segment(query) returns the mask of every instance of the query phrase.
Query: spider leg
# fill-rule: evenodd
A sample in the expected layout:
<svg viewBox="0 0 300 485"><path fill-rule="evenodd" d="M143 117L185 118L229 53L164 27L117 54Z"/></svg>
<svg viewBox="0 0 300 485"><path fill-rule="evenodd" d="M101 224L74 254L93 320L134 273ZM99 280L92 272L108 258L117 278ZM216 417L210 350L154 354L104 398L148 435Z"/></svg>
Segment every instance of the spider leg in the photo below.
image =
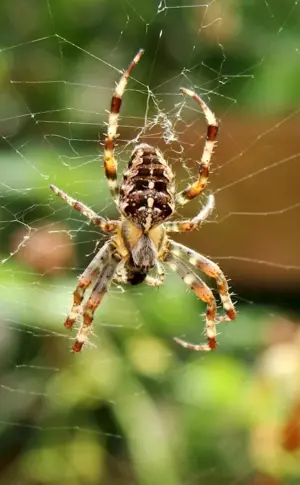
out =
<svg viewBox="0 0 300 485"><path fill-rule="evenodd" d="M161 286L164 282L165 278L165 274L163 266L159 261L157 261L156 266L157 272L157 276L153 277L149 275L147 275L145 279L145 283L150 286L157 287Z"/></svg>
<svg viewBox="0 0 300 485"><path fill-rule="evenodd" d="M201 106L208 124L206 139L200 163L199 168L199 173L197 181L190 185L177 195L176 202L182 206L200 194L206 187L208 180L210 162L216 142L216 138L218 131L218 123L214 114L202 99L195 93L192 90L181 88L181 91L185 94L191 97Z"/></svg>
<svg viewBox="0 0 300 485"><path fill-rule="evenodd" d="M95 286L88 300L84 306L83 311L83 320L81 325L78 331L74 345L72 347L73 352L79 352L86 341L87 341L90 331L91 333L94 314L97 308L102 301L114 277L117 267L120 262L120 257L119 259L118 254L110 253L110 258L106 265L103 269Z"/></svg>
<svg viewBox="0 0 300 485"><path fill-rule="evenodd" d="M81 304L83 300L85 292L92 282L103 269L108 260L111 250L112 252L111 244L108 242L101 248L85 270L80 276L78 280L78 283L73 294L73 303L71 311L68 316L64 324L66 328L71 328L76 321L80 315L82 311Z"/></svg>
<svg viewBox="0 0 300 485"><path fill-rule="evenodd" d="M208 199L206 204L195 217L189 220L165 222L164 227L167 232L189 232L199 227L203 221L204 221L209 217L212 212L214 208L214 196L211 194Z"/></svg>
<svg viewBox="0 0 300 485"><path fill-rule="evenodd" d="M120 284L127 284L128 282L127 272L125 266L125 260L123 260L118 267L118 268L114 275L113 280L115 283Z"/></svg>
<svg viewBox="0 0 300 485"><path fill-rule="evenodd" d="M229 287L225 276L217 264L202 255L183 245L170 240L170 252L176 257L181 258L188 255L188 261L191 265L205 273L206 275L215 279L222 303L224 309L227 315L223 317L218 317L218 321L228 321L232 320L236 317L236 313L233 302L232 302L229 291Z"/></svg>
<svg viewBox="0 0 300 485"><path fill-rule="evenodd" d="M157 272L157 276L153 277L148 274L147 275L139 273L138 271L133 272L128 270L124 264L124 262L120 263L118 270L114 276L114 281L119 284L131 284L135 285L144 282L150 286L157 287L162 285L164 281L165 275L164 269L161 263L157 261L156 266Z"/></svg>
<svg viewBox="0 0 300 485"><path fill-rule="evenodd" d="M71 197L66 193L54 185L50 184L50 189L56 194L63 199L66 203L85 216L95 225L105 232L115 232L119 225L119 221L106 220L102 217L96 214L94 211L84 204Z"/></svg>
<svg viewBox="0 0 300 485"><path fill-rule="evenodd" d="M118 203L119 187L117 181L117 162L114 156L115 141L118 136L117 131L119 114L123 95L130 75L132 70L139 61L144 52L142 49L140 49L126 70L125 70L116 86L111 102L111 106L109 116L107 134L105 138L104 149L104 167L106 178L107 178L111 194L115 202Z"/></svg>
<svg viewBox="0 0 300 485"><path fill-rule="evenodd" d="M217 339L216 322L217 305L213 294L209 287L196 275L188 269L188 266L171 254L166 258L166 262L172 270L176 271L188 287L193 290L198 297L207 304L206 317L206 326L205 331L207 336L208 342L207 344L192 344L175 337L175 341L182 346L191 350L200 351L208 351L216 349Z"/></svg>

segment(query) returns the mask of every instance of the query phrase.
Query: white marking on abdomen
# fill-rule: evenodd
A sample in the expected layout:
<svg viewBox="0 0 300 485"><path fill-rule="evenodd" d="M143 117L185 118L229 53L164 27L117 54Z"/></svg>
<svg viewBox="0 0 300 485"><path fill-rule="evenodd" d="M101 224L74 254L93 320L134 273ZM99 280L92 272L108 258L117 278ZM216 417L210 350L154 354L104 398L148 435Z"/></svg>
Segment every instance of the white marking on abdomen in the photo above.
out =
<svg viewBox="0 0 300 485"><path fill-rule="evenodd" d="M149 231L151 227L152 223L152 212L153 211L149 212L146 218L145 227L145 231Z"/></svg>
<svg viewBox="0 0 300 485"><path fill-rule="evenodd" d="M154 204L154 199L152 197L148 197L147 200L147 204L149 208L152 208Z"/></svg>

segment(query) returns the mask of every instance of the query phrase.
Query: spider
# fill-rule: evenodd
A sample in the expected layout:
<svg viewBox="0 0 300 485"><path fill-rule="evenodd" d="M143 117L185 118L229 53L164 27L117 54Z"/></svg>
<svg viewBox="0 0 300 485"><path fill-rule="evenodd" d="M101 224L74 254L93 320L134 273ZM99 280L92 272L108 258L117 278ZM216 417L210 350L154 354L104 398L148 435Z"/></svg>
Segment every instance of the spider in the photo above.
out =
<svg viewBox="0 0 300 485"><path fill-rule="evenodd" d="M216 323L234 319L236 315L235 309L230 297L228 284L223 273L217 264L191 249L168 238L168 232L188 232L198 228L211 213L214 207L214 197L210 194L206 204L193 219L180 221L167 221L173 214L176 203L182 206L203 192L208 182L210 160L212 156L218 129L218 123L214 114L200 97L190 89L181 88L181 92L195 100L202 108L208 125L206 139L199 167L198 179L176 195L173 172L159 149L144 143L138 144L134 149L120 185L117 180L117 163L114 152L117 137L118 121L122 98L130 75L145 51L140 49L117 83L112 97L104 148L104 169L111 193L121 215L119 220L106 220L84 204L76 200L55 186L50 184L51 189L68 204L85 216L99 229L111 235L79 278L73 297L72 309L65 322L65 327L71 328L80 316L82 320L72 350L78 353L86 342L91 331L95 311L107 292L112 281L127 283L134 285L144 282L152 286L160 286L164 280L163 262L178 273L185 283L207 305L205 331L208 343L200 344L192 344L175 337L176 342L186 348L197 351L209 351L215 349L217 344ZM225 316L217 316L217 304L211 289L192 271L191 266L216 280L217 287L225 313ZM85 293L94 279L96 283L87 301L83 303ZM150 269L156 269L157 273L155 277L149 275Z"/></svg>

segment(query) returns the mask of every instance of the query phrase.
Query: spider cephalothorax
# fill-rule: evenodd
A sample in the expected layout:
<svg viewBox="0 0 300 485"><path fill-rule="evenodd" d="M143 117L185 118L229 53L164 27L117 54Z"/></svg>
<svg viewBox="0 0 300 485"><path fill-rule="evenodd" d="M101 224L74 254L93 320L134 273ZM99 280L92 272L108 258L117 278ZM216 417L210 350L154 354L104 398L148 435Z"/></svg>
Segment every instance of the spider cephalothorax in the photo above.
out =
<svg viewBox="0 0 300 485"><path fill-rule="evenodd" d="M218 129L218 124L215 116L201 98L191 90L181 88L182 92L191 97L201 106L208 124L206 140L199 166L198 179L176 195L175 191L174 174L159 149L144 143L137 145L134 149L120 186L117 181L117 163L114 157L115 141L117 137L118 119L123 94L131 72L142 56L144 50L140 50L121 77L115 89L112 99L107 133L104 146L104 168L112 196L121 214L120 220L109 221L98 215L88 207L68 195L53 185L49 187L70 205L83 214L94 224L103 231L112 234L79 278L78 284L74 292L72 309L65 322L66 328L70 328L82 314L82 322L72 349L76 352L80 351L91 330L95 311L106 293L112 281L135 285L144 282L152 286L160 286L164 280L164 263L180 275L183 280L207 306L206 317L206 328L207 344L194 345L177 338L176 342L189 349L201 351L208 351L216 348L216 324L222 321L235 319L235 309L230 297L228 285L225 276L217 265L205 257L186 247L171 240L168 236L168 232L187 232L198 228L214 209L214 197L210 195L207 203L193 219L182 221L168 221L175 209L175 204L183 205L199 195L206 188L209 172L209 166L214 147ZM190 268L192 266L216 280L218 290L226 315L218 316L216 300L211 290ZM88 300L83 304L84 293L94 279L96 283ZM153 268L157 274L154 278L148 273Z"/></svg>

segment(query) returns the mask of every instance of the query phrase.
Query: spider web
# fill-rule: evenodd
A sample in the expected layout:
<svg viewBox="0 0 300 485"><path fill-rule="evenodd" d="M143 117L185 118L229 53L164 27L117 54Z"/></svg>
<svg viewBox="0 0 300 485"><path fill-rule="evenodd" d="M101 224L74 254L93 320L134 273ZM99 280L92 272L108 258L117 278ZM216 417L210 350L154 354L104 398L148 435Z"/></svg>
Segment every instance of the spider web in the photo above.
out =
<svg viewBox="0 0 300 485"><path fill-rule="evenodd" d="M2 483L68 483L260 484L298 483L300 471L296 459L300 444L299 421L299 355L297 317L299 310L299 143L299 9L298 0L287 1L283 6L275 1L190 3L169 1L151 2L59 2L48 0L37 2L3 2L0 8L5 24L2 28L0 129L1 141L0 179L1 339L1 387ZM177 219L194 216L211 191L216 196L216 211L200 231L173 238L214 259L230 278L239 314L236 322L220 325L218 352L198 355L176 347L171 337L177 336L201 343L204 307L174 274L168 274L165 285L157 290L141 285L133 289L114 284L95 317L94 332L85 350L77 356L69 352L75 334L62 326L70 307L76 280L105 238L48 189L51 182L106 217L118 217L103 174L101 147L113 85L140 46L146 53L132 74L122 105L117 152L120 176L135 144L142 141L160 147L174 170L179 189L194 180L206 132L205 122L198 106L180 94L179 87L192 88L203 97L221 121L219 144L213 159L209 186L201 201L192 202L176 215Z"/></svg>

